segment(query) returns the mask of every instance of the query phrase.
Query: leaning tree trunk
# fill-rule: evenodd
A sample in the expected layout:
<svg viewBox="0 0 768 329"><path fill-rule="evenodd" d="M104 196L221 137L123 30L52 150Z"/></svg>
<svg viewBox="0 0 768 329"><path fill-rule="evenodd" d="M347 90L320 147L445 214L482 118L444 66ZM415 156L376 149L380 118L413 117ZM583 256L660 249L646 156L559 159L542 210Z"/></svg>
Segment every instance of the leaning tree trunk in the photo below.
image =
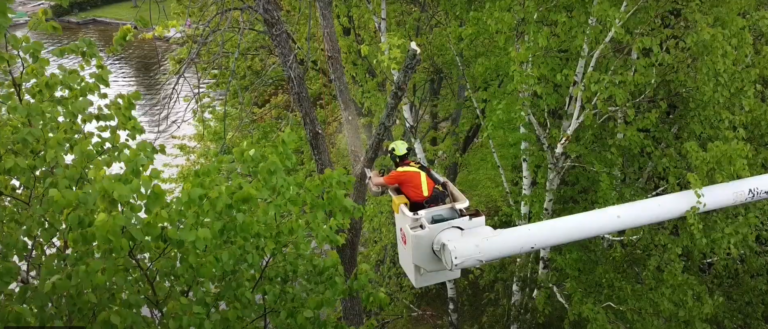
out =
<svg viewBox="0 0 768 329"><path fill-rule="evenodd" d="M325 47L325 51L331 77L341 109L344 129L347 140L348 150L352 166L352 172L357 173L362 163L363 150L358 118L354 101L350 93L341 56L341 52L335 29L335 23L333 19L333 5L332 0L317 0L316 3L318 8ZM358 262L357 257L362 229L362 219L356 217L351 221L345 244L338 249L347 280L351 278L357 268ZM342 300L342 316L344 323L349 326L358 327L364 325L364 310L359 295L354 294ZM364 185L356 184L353 193L353 200L360 205L365 205L366 190Z"/></svg>
<svg viewBox="0 0 768 329"><path fill-rule="evenodd" d="M309 95L303 72L299 66L292 42L292 37L289 32L281 17L281 9L276 0L261 0L256 2L255 8L262 17L270 39L282 64L285 75L290 87L290 92L293 105L301 114L304 128L311 151L316 164L316 169L319 174L323 174L326 169L333 169L329 151L326 143L326 139L318 120Z"/></svg>
<svg viewBox="0 0 768 329"><path fill-rule="evenodd" d="M389 96L385 111L369 143L361 166L357 167L352 195L352 200L359 205L365 205L367 196L367 176L363 168L371 168L381 152L382 146L387 136L391 136L390 131L395 122L396 111L405 94L408 83L421 62L420 51L413 42L412 42L404 64L395 80L392 91ZM351 276L357 268L359 248L363 222L361 218L354 218L350 224L345 243L338 250L346 275ZM358 326L363 324L362 306L357 310L355 303L359 303L359 297L355 296L342 301L344 319L346 324Z"/></svg>
<svg viewBox="0 0 768 329"><path fill-rule="evenodd" d="M452 127L451 136L455 146L458 141L458 127L461 121L466 92L466 87L460 75L457 93L456 106L450 120L451 126ZM455 184L459 173L459 159L465 154L459 152L451 157L447 171L447 179Z"/></svg>
<svg viewBox="0 0 768 329"><path fill-rule="evenodd" d="M343 125L347 139L348 151L353 167L359 165L362 159L363 148L359 125L359 118L357 112L357 108L349 90L349 86L345 75L345 71L341 57L341 52L335 29L335 23L333 17L333 5L332 0L317 0L317 4L323 35L326 56L332 81L334 85L341 109L343 120ZM357 168L353 168L352 172L356 172Z"/></svg>
<svg viewBox="0 0 768 329"><path fill-rule="evenodd" d="M361 162L362 143L359 133L359 124L355 109L354 101L350 93L341 58L341 52L335 30L335 24L332 14L332 0L316 0L322 26L327 59L331 75L344 118L343 122L356 179L352 194L353 201L360 205L365 205L367 196L366 177L364 168L370 168L380 154L379 150L394 123L395 111L404 97L408 83L420 62L418 51L413 42L402 70L403 74L399 74L395 80L395 85L388 100L387 107L380 123L370 141L364 157ZM362 218L353 218L348 229L346 241L338 250L346 276L348 280L354 275L358 264L358 255L362 230ZM364 311L359 295L353 295L342 300L342 316L346 325L357 327L362 326L364 322Z"/></svg>
<svg viewBox="0 0 768 329"><path fill-rule="evenodd" d="M291 89L292 100L301 113L308 141L319 173L333 167L323 133L309 98L308 89L291 43L291 37L281 17L281 9L276 0L263 0L256 3L255 7L263 19L265 26L282 64ZM400 73L395 81L394 87L388 99L386 110L375 133L370 141L361 165L354 167L355 182L351 200L360 205L365 205L367 194L365 168L371 168L379 154L379 150L395 121L395 113L405 93L408 83L421 62L420 51L413 42ZM346 241L339 249L339 255L347 278L351 278L357 268L357 259L362 229L362 218L353 218L347 231ZM364 311L359 296L353 295L342 300L343 321L349 326L358 327L364 324ZM331 3L318 3L319 8ZM340 55L334 59L341 61ZM341 79L333 79L340 83ZM338 67L342 67L339 62Z"/></svg>

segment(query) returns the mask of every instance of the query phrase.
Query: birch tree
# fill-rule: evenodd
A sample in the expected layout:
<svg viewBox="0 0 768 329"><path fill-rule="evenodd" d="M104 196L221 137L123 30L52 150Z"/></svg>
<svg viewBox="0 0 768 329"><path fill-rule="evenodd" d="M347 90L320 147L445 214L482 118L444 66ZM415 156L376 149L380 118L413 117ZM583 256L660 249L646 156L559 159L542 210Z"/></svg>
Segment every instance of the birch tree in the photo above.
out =
<svg viewBox="0 0 768 329"><path fill-rule="evenodd" d="M330 12L338 27L337 40L350 95L370 124L385 114L388 87L405 56L406 43L415 40L424 51L424 73L411 82L407 94L410 107L395 106L391 120L400 120L386 139L417 137L431 165L458 184L473 206L485 212L489 225L499 228L547 219L764 172L765 96L765 5L757 1L692 3L630 0L568 1L445 1L369 2L338 1ZM764 230L760 204L718 214L692 215L683 220L615 234L554 249L548 255L506 260L463 273L461 302L476 326L542 328L575 327L760 327L765 316ZM271 138L273 132L295 127L284 77L260 22L239 26L241 3L195 4L194 9L208 17L230 9L231 17L198 37L217 40L216 46L200 52L199 65L215 68L223 61L217 77L223 91L234 73L230 91L245 95L229 98L229 116L216 111L206 126L206 137L220 136L222 123L242 115L242 129L228 129L228 144L237 145L247 137ZM441 302L439 311L430 303L443 286L414 290L399 268L387 200L368 200L360 243L364 248L357 273L365 277L367 264L376 275L374 283L392 299L384 308L371 307L369 316L383 326L448 325L450 316ZM342 103L326 50L323 27L313 3L285 0L284 23L294 37L291 41L332 160L341 168L349 155ZM424 104L433 77L446 79L433 108ZM305 164L314 162L307 144L292 150ZM362 302L370 303L366 292L361 292ZM241 62L231 66L236 52ZM459 155L440 159L439 153Z"/></svg>
<svg viewBox="0 0 768 329"><path fill-rule="evenodd" d="M686 184L700 184L698 180L690 181L691 173L715 172L687 161L688 147L703 151L697 163L718 149L712 141L727 139L732 147L742 150L724 126L717 137L706 129L689 127L713 139L706 141L688 135L692 142L678 142L674 148L663 140L683 141L680 124L706 107L713 116L733 118L731 111L701 103L699 99L718 99L721 105L733 101L729 92L712 92L727 79L753 75L742 70L759 64L753 60L754 27L748 28L761 14L744 14L754 9L755 3L733 6L724 4L694 9L683 16L676 7L644 2L599 2L596 7L563 7L582 19L570 21L555 34L546 22L532 24L534 16L547 21L559 16L559 10L546 3L527 2L525 8L502 9L491 6L492 12L515 12L507 19L521 23L518 41L527 35L530 39L513 58L514 90L517 96L527 86L533 86L531 97L521 97L506 104L518 104L525 114L524 130L537 138L527 158L533 181L545 182L541 194L532 188L533 203L531 220L545 219L683 189ZM639 320L637 313L607 297L620 295L630 299L635 307L640 299L652 304L640 287L633 297L620 292L624 285L649 285L644 263L627 255L646 250L642 245L668 241L665 234L681 238L687 224L671 224L675 227L649 228L628 233L626 239L614 238L607 251L599 240L599 250L589 242L564 247L553 264L545 251L534 276L541 274L538 309L529 310L540 323L558 321L544 317L566 312L573 321L602 321L605 326L626 325ZM711 54L698 47L682 46L681 40L716 40L723 34L736 35L740 46L723 47L717 40L706 43L718 50ZM683 83L715 67L719 67L706 90ZM540 55L561 47L558 37L579 42L567 42L568 61ZM610 273L625 273L625 280L606 289L597 280ZM714 311L687 321L684 316L670 314L665 325L716 317ZM575 289L573 281L579 281L584 289L598 289L595 295ZM712 30L691 27L692 22L705 22ZM744 16L733 25L724 24L737 13ZM671 24L676 27L671 35L659 31ZM657 15L667 16L667 21L648 23ZM663 325L647 319L659 317L648 315L642 322L651 325ZM525 65L532 58L531 74L527 74ZM582 271L581 266L588 263L592 272ZM765 108L749 101L749 108ZM561 273L550 274L551 264ZM614 262L617 253L628 256ZM747 226L754 222L746 220L737 224ZM729 156L727 161L745 161ZM657 163L664 163L664 169L655 168ZM688 278L699 277L692 273L683 275ZM719 215L706 218L717 221ZM513 286L510 295L517 296ZM684 63L697 63L693 68Z"/></svg>

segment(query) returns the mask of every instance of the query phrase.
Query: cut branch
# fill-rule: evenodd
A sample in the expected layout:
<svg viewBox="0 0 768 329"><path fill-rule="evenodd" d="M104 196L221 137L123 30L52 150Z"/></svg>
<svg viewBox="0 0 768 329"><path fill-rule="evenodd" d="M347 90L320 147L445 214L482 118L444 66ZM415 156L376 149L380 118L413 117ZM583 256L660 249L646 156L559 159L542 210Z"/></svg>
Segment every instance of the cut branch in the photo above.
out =
<svg viewBox="0 0 768 329"><path fill-rule="evenodd" d="M406 57L405 62L400 70L388 99L385 112L381 119L372 139L368 144L363 162L362 168L368 168L372 167L379 153L379 149L383 144L387 133L395 123L396 111L405 96L408 84L416 70L421 63L420 50L416 45L415 42L411 42L411 46ZM360 169L356 176L364 183L366 178L364 170Z"/></svg>

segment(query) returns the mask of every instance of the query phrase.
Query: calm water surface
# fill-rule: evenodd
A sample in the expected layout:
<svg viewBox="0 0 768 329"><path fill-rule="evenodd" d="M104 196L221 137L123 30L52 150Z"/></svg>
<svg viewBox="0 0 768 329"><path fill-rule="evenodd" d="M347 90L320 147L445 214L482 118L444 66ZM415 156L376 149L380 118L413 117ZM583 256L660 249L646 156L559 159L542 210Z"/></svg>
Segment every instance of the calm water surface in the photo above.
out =
<svg viewBox="0 0 768 329"><path fill-rule="evenodd" d="M32 39L43 42L46 46L46 53L82 38L90 38L97 44L105 59L105 63L112 73L110 77L110 87L102 90L111 97L121 93L140 92L143 96L134 114L142 123L146 132L140 139L150 141L157 145L166 144L167 155L158 155L154 165L160 168L168 175L172 175L176 170L164 167L168 164L181 164L184 160L173 157L180 153L173 147L181 142L176 137L187 136L195 132L190 122L195 109L193 105L184 101L184 97L191 97L200 89L204 88L205 82L198 87L196 75L193 70L188 70L183 79L179 79L168 77L169 65L166 60L176 46L162 40L136 40L119 55L108 57L105 50L112 45L112 37L119 27L98 24L80 25L62 24L63 33L55 34L30 31L24 26L13 28L12 32L18 35L28 34ZM78 65L81 61L74 58L60 59L50 56L52 71L60 64L70 67ZM105 104L108 100L93 99L94 102Z"/></svg>

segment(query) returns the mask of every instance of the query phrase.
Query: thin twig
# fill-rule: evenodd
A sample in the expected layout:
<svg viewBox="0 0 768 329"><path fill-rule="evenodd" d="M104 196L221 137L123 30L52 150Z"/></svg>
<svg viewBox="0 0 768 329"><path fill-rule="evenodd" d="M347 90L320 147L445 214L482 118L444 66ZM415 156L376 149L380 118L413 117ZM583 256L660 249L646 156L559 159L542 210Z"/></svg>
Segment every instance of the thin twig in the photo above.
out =
<svg viewBox="0 0 768 329"><path fill-rule="evenodd" d="M472 101L478 115L482 127L485 126L483 116L477 103L470 85L464 68L449 36L449 45L453 53L464 80L466 87L466 89ZM488 136L490 147L501 176L503 186L504 186L510 206L514 208L515 204L512 199L512 194L504 172L503 167L499 159L491 137Z"/></svg>

